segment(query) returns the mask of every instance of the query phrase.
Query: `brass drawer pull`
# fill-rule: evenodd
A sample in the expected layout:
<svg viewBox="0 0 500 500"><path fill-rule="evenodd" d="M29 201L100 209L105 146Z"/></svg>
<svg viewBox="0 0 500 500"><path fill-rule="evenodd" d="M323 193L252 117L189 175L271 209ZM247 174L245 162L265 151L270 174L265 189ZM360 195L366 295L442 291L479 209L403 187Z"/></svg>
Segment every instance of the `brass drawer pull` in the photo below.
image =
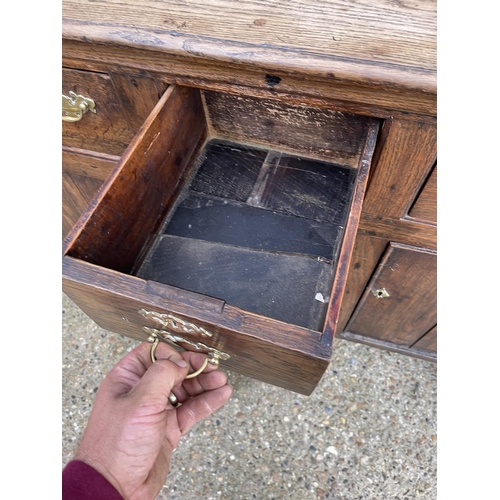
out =
<svg viewBox="0 0 500 500"><path fill-rule="evenodd" d="M230 359L230 355L213 347L209 346L202 342L195 342L164 330L160 330L144 326L143 330L151 336L147 340L151 342L156 350L155 341L157 339L191 351L203 353L208 355L207 359L211 364L218 365L220 360L226 360ZM152 348L152 359L153 361L154 352Z"/></svg>
<svg viewBox="0 0 500 500"><path fill-rule="evenodd" d="M143 330L150 335L147 341L152 344L150 352L151 360L154 364L156 360L155 352L160 340L169 343L171 343L179 347L184 347L183 343L194 348L195 351L206 353L207 355L201 367L197 370L189 374L184 378L191 379L201 374L208 364L209 363L219 366L219 359L226 360L230 358L230 355L224 352L206 345L201 342L193 342L177 335L173 335L166 331L147 327L143 327ZM169 401L174 408L178 407L181 404L173 392L170 393L168 397Z"/></svg>
<svg viewBox="0 0 500 500"><path fill-rule="evenodd" d="M157 347L160 340L158 336L152 334L148 339L149 342L152 343L150 354L152 363L156 363L156 359L155 352ZM190 379L195 377L204 371L209 361L209 357L206 357L201 367L196 371L187 375L185 378Z"/></svg>
<svg viewBox="0 0 500 500"><path fill-rule="evenodd" d="M96 114L95 103L93 99L79 95L72 91L70 91L69 96L62 95L62 121L75 122L81 120L84 114L90 111Z"/></svg>

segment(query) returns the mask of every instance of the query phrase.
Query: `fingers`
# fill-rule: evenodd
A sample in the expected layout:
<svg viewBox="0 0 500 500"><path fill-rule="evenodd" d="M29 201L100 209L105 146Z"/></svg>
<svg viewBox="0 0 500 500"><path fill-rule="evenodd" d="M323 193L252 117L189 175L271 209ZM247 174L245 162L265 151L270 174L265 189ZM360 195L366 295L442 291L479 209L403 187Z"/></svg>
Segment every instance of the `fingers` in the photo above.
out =
<svg viewBox="0 0 500 500"><path fill-rule="evenodd" d="M213 390L223 386L227 383L227 378L226 374L219 370L208 373L203 373L192 379L184 380L181 386L175 387L172 390L179 401L179 402L183 403L190 398L197 396L207 391Z"/></svg>
<svg viewBox="0 0 500 500"><path fill-rule="evenodd" d="M115 396L122 395L129 392L137 384L147 371L152 364L150 353L151 351L151 344L147 342L143 342L126 355L121 361L116 364L106 377L101 387L103 391L108 390ZM169 359L172 361L179 361L183 359L180 353L172 347L162 342L157 346L156 355L156 359Z"/></svg>
<svg viewBox="0 0 500 500"><path fill-rule="evenodd" d="M159 359L149 367L145 374L131 391L130 395L143 399L150 405L158 404L160 409L164 410L168 402L168 397L173 387L181 384L188 372L188 363L182 359L178 360L173 355L166 359Z"/></svg>
<svg viewBox="0 0 500 500"><path fill-rule="evenodd" d="M225 404L229 399L232 393L232 387L228 385L224 385L218 388L201 394L188 400L177 409L177 417L182 436L186 434L194 425L210 415Z"/></svg>

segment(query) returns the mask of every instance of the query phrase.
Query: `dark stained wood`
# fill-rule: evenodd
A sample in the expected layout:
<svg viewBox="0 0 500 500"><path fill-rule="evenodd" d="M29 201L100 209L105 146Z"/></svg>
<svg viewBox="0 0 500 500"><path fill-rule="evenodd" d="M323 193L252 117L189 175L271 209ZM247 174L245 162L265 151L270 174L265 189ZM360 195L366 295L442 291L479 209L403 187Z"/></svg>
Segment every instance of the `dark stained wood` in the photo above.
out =
<svg viewBox="0 0 500 500"><path fill-rule="evenodd" d="M139 271L138 276L145 279L170 285L220 299L235 307L267 317L321 332L331 287L332 277L331 262L309 256L264 251L169 235L163 235ZM317 293L321 294L322 300L318 300Z"/></svg>
<svg viewBox="0 0 500 500"><path fill-rule="evenodd" d="M206 125L199 90L170 86L132 142L103 189L100 196L89 209L85 217L70 236L67 242L69 255L119 271L130 272L142 249L158 229L170 207L174 202L182 187L183 176L192 164L192 159L205 139Z"/></svg>
<svg viewBox="0 0 500 500"><path fill-rule="evenodd" d="M436 253L429 250L391 243L380 263L346 328L347 332L381 340L408 347L412 345L436 324L436 266L437 262ZM378 298L374 292L384 289L390 296L383 298Z"/></svg>
<svg viewBox="0 0 500 500"><path fill-rule="evenodd" d="M135 131L128 123L121 103L118 98L114 87L108 75L72 70L63 68L62 81L62 95L69 95L70 90L93 99L96 104L96 112L87 112L79 122L62 122L62 129L63 145L83 149L115 155L121 155L133 138Z"/></svg>
<svg viewBox="0 0 500 500"><path fill-rule="evenodd" d="M412 348L417 349L422 349L430 351L437 353L437 326L433 328L414 344L413 343Z"/></svg>
<svg viewBox="0 0 500 500"><path fill-rule="evenodd" d="M84 184L80 180L86 178L64 172L62 174L62 237L65 237L76 222L87 206L93 194L97 192L101 184L101 181L94 181L97 185L89 186L89 182ZM90 188L91 192L85 191Z"/></svg>
<svg viewBox="0 0 500 500"><path fill-rule="evenodd" d="M357 167L366 134L369 118L301 105L293 105L269 99L264 99L205 91L204 96L212 129L214 134L235 142L243 141L257 144L291 154L324 160L352 167Z"/></svg>
<svg viewBox="0 0 500 500"><path fill-rule="evenodd" d="M139 77L134 75L111 72L110 77L118 98L121 104L129 125L135 131L139 130L166 89L166 86L162 83L146 77Z"/></svg>
<svg viewBox="0 0 500 500"><path fill-rule="evenodd" d="M64 172L77 175L90 177L101 181L105 181L111 173L113 169L116 165L120 158L119 156L108 155L85 150L81 150L73 148L63 147L62 156L62 167Z"/></svg>
<svg viewBox="0 0 500 500"><path fill-rule="evenodd" d="M375 147L380 124L378 120L371 120L363 151L360 160L355 189L352 197L350 213L347 222L337 265L335 272L333 286L323 334L321 341L326 345L332 345L337 328L342 301L345 290L350 263L361 211L369 174L371 162Z"/></svg>
<svg viewBox="0 0 500 500"><path fill-rule="evenodd" d="M366 234L362 231L358 230L349 269L346 287L342 303L338 325L338 331L342 332L356 306L388 243L386 239L378 238Z"/></svg>
<svg viewBox="0 0 500 500"><path fill-rule="evenodd" d="M377 161L373 166L373 170L367 191L363 209L364 213L387 219L398 219L406 215L417 193L425 181L435 162L437 142L436 127L422 122L418 122L399 120L393 120L388 131Z"/></svg>
<svg viewBox="0 0 500 500"><path fill-rule="evenodd" d="M259 250L305 254L322 257L331 261L334 256L334 246L340 232L338 225L321 223L258 208L235 202L203 195L191 193L178 207L165 230L167 234L244 247Z"/></svg>
<svg viewBox="0 0 500 500"><path fill-rule="evenodd" d="M331 351L318 343L319 334L306 329L283 323L245 312L226 304L220 311L213 307L213 299L209 299L208 308L200 307L199 301L204 299L199 295L193 303L193 294L158 283L152 289L147 281L110 270L68 257L63 257L63 290L80 308L103 328L144 341L148 337L142 330L142 326L153 326L137 312L142 308L163 313L170 313L194 323L212 332L211 345L230 354L231 359L221 362L221 367L237 371L247 376L307 395L311 393L318 383L329 363ZM184 337L197 341L203 340L187 332ZM164 292L156 294L152 293L161 286Z"/></svg>
<svg viewBox="0 0 500 500"><path fill-rule="evenodd" d="M415 202L409 213L410 217L426 222L437 223L437 164L432 171L416 201Z"/></svg>
<svg viewBox="0 0 500 500"><path fill-rule="evenodd" d="M258 205L264 208L320 222L325 222L338 225L343 230L349 207L357 174L356 169L344 167L321 161L313 160L282 154L276 166L270 171Z"/></svg>
<svg viewBox="0 0 500 500"><path fill-rule="evenodd" d="M252 148L224 141L211 140L204 149L199 160L201 164L190 186L191 190L215 196L244 202L249 196L257 179L260 170L267 153L265 150Z"/></svg>

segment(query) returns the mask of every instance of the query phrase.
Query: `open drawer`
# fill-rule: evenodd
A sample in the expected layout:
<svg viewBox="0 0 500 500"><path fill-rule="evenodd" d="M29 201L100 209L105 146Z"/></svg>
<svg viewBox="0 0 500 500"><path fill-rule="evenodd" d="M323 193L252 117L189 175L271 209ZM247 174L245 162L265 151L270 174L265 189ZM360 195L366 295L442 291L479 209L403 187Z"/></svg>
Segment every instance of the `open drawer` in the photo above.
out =
<svg viewBox="0 0 500 500"><path fill-rule="evenodd" d="M335 330L379 124L378 120L273 100L232 95L171 85L121 157L120 161L63 243L63 291L102 328L145 341L152 332L183 348L200 351L221 361L221 367L303 394L311 394L329 363Z"/></svg>

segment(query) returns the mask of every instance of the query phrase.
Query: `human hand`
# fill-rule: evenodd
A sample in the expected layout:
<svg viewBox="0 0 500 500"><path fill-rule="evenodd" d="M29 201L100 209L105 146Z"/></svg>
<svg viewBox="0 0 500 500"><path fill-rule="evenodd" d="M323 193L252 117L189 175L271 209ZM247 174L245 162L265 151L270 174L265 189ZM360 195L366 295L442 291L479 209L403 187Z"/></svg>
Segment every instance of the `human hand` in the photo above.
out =
<svg viewBox="0 0 500 500"><path fill-rule="evenodd" d="M150 344L142 343L132 351L113 368L104 379L97 393L85 432L74 458L90 465L109 481L126 500L147 500L156 498L166 480L172 454L181 439L196 423L210 415L228 401L232 392L225 374L209 363L204 372L192 379L185 380L185 376L202 365L205 355L189 352L179 352L161 341L156 350L157 363L152 364L150 357ZM167 401L171 390L182 405L175 408Z"/></svg>

